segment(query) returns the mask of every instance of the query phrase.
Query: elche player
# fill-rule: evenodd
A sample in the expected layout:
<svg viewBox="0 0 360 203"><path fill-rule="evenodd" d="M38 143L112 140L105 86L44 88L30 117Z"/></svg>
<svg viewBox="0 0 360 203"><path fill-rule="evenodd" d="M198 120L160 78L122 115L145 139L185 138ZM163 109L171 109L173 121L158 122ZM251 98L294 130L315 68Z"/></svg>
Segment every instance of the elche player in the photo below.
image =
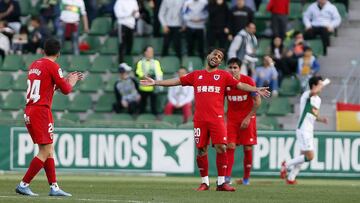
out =
<svg viewBox="0 0 360 203"><path fill-rule="evenodd" d="M286 178L286 183L291 185L297 183L295 179L301 169L301 167L304 162L308 162L312 160L314 156L314 127L315 121L321 122L327 124L329 120L325 117L320 116L319 112L321 103L321 99L319 96L324 86L325 86L331 82L327 79L323 80L321 76L314 76L309 79L308 83L310 90L305 91L302 95L300 101L300 112L301 112L296 131L296 142L299 146L301 151L300 155L288 161L284 161L281 166L280 177L284 179ZM289 174L286 173L290 170Z"/></svg>
<svg viewBox="0 0 360 203"><path fill-rule="evenodd" d="M236 146L243 145L243 150L244 154L243 165L244 174L242 179L236 181L238 184L249 185L249 179L252 166L252 146L257 144L256 117L256 111L261 103L261 97L255 92L248 92L231 87L227 87L225 95L228 103L227 118L227 131L228 143L227 147L228 165L227 173L225 179L229 184L231 181L232 168L234 163L234 157ZM251 77L241 74L241 61L237 58L231 58L228 62L228 70L237 81L254 86L255 86L255 83Z"/></svg>
<svg viewBox="0 0 360 203"><path fill-rule="evenodd" d="M54 61L60 56L60 43L57 39L50 38L45 41L44 48L45 57L35 60L29 67L28 71L26 105L24 114L25 124L34 144L38 144L39 149L39 153L33 158L27 171L19 185L16 188L16 192L23 195L34 196L39 196L32 192L29 186L31 181L42 168L44 168L50 187L50 196L71 196L71 194L65 192L59 188L56 180L55 165L53 155L54 151L53 140L54 126L53 117L51 112L51 108L54 91L58 89L64 94L66 95L70 93L77 82L78 81L83 79L83 73L75 72L69 73L64 79L62 71L58 64Z"/></svg>
<svg viewBox="0 0 360 203"><path fill-rule="evenodd" d="M207 57L207 65L205 69L194 71L182 77L164 80L154 80L148 77L147 77L139 82L143 85L154 86L174 86L178 85L194 87L195 101L194 126L194 138L198 151L197 162L201 177L202 182L197 189L199 191L209 190L208 163L208 146L210 143L210 138L216 151L216 162L218 174L216 191L235 191L235 189L225 182L225 177L228 165L226 150L227 139L226 130L224 119L224 98L226 87L235 87L242 90L252 92L256 92L260 95L268 97L270 94L267 87L256 88L256 86L252 86L238 81L231 76L231 74L223 70L217 68L222 63L224 56L224 52L219 49L214 49Z"/></svg>

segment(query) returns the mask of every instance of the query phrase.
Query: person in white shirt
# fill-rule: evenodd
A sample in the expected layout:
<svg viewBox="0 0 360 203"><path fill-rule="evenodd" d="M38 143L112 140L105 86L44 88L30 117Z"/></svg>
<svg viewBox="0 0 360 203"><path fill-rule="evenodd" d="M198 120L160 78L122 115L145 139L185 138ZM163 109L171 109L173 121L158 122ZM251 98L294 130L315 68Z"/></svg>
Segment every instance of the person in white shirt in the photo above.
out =
<svg viewBox="0 0 360 203"><path fill-rule="evenodd" d="M194 92L193 87L189 86L173 86L175 87L170 87L168 93L168 100L169 100L166 106L165 105L164 114L166 115L170 115L172 114L174 109L180 109L181 107L183 114L183 123L185 123L188 121L192 114L192 102L194 98ZM179 69L177 73L179 78L187 74L187 70L183 67Z"/></svg>
<svg viewBox="0 0 360 203"><path fill-rule="evenodd" d="M186 0L184 4L182 9L182 13L184 21L186 28L187 53L188 56L194 56L194 48L196 43L199 56L202 58L204 57L204 45L205 27L206 21L208 17L208 12L207 8L208 2L207 0Z"/></svg>
<svg viewBox="0 0 360 203"><path fill-rule="evenodd" d="M84 28L84 32L87 33L89 32L89 28L87 14L86 15L85 5L83 0L61 0L60 3L60 12L61 10L60 17L60 25L58 30L57 31L57 36L64 42L65 39L69 39L69 37L72 41L73 48L74 52L75 55L79 55L79 28L80 16L82 16L83 24Z"/></svg>
<svg viewBox="0 0 360 203"><path fill-rule="evenodd" d="M303 14L303 22L305 26L305 39L310 39L314 38L320 34L323 45L324 51L324 55L328 54L327 53L327 48L330 44L330 34L340 25L341 21L341 17L336 7L332 3L327 0L318 0L311 4Z"/></svg>
<svg viewBox="0 0 360 203"><path fill-rule="evenodd" d="M300 102L300 117L297 128L296 133L297 144L300 146L301 154L288 161L284 161L281 166L280 177L283 178L287 178L286 180L287 184L297 184L295 179L299 172L303 163L308 162L312 160L314 156L314 125L315 121L318 121L327 124L329 120L325 117L320 117L319 112L321 103L321 99L319 96L324 86L326 85L327 81L322 79L323 78L319 76L315 76L309 79L309 84L310 90L304 92L301 97ZM287 170L291 170L288 176L287 174Z"/></svg>
<svg viewBox="0 0 360 203"><path fill-rule="evenodd" d="M114 6L114 12L117 19L118 36L119 44L119 63L123 62L124 58L124 54L129 55L131 55L131 53L133 42L133 33L135 29L136 23L136 19L140 18L139 7L138 2L135 0L117 0Z"/></svg>

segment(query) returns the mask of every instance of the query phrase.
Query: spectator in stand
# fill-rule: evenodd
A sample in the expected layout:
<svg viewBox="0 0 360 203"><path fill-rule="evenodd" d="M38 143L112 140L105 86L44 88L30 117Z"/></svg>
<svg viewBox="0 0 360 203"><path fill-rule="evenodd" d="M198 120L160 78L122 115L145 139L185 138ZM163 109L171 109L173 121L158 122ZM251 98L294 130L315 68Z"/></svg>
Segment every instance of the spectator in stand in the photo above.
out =
<svg viewBox="0 0 360 203"><path fill-rule="evenodd" d="M61 0L60 5L60 24L57 35L62 41L63 44L66 39L71 39L72 41L72 46L75 55L79 55L79 30L80 16L82 16L83 23L84 27L84 32L87 33L89 32L89 28L88 21L86 13L84 1L82 0Z"/></svg>
<svg viewBox="0 0 360 203"><path fill-rule="evenodd" d="M143 79L146 77L156 78L156 80L161 80L163 77L163 72L159 61L155 59L154 58L154 51L153 47L149 46L147 46L144 50L144 57L140 60L137 62L135 74L139 80ZM155 89L158 87L140 85L139 87L139 91L141 96L140 109L140 113L144 113L147 105L147 101L149 97L150 98L151 106L151 113L158 117L158 112L156 104L157 102L157 97L159 89Z"/></svg>
<svg viewBox="0 0 360 203"><path fill-rule="evenodd" d="M138 4L136 0L117 0L114 6L114 12L117 19L118 30L119 50L119 63L123 62L124 58L124 51L126 55L130 55L131 53L133 42L133 37L136 23L136 19L140 18L139 8Z"/></svg>
<svg viewBox="0 0 360 203"><path fill-rule="evenodd" d="M41 24L41 32L44 37L45 38L50 37L52 34L48 28L49 21L50 22L52 22L54 30L53 31L54 35L58 30L60 26L60 18L59 20L60 12L60 7L58 3L58 0L43 0L41 5L40 12L40 16L39 16Z"/></svg>
<svg viewBox="0 0 360 203"><path fill-rule="evenodd" d="M150 6L153 10L153 33L154 37L159 37L161 36L160 29L161 27L160 22L158 16L159 16L159 12L161 4L163 0L149 0Z"/></svg>
<svg viewBox="0 0 360 203"><path fill-rule="evenodd" d="M297 59L303 56L305 48L309 46L305 40L304 39L303 33L298 31L295 31L293 35L293 39L288 49L289 53L287 54L291 57L295 57Z"/></svg>
<svg viewBox="0 0 360 203"><path fill-rule="evenodd" d="M175 49L176 55L180 58L181 58L182 52L181 34L183 25L183 21L182 19L181 12L184 1L185 0L163 0L160 7L159 16L158 16L161 24L163 28L164 38L163 43L162 56L164 56L168 55L168 50L171 42L172 43L173 43Z"/></svg>
<svg viewBox="0 0 360 203"><path fill-rule="evenodd" d="M229 15L228 16L229 9L225 1L223 0L211 0L209 4L208 11L209 9L209 31L207 32L208 36L208 46L211 48L215 47L213 46L219 47L225 49L227 46L227 40L228 36L230 33L230 31L228 27L228 23Z"/></svg>
<svg viewBox="0 0 360 203"><path fill-rule="evenodd" d="M228 51L228 58L238 57L242 61L241 74L251 76L254 74L255 70L255 64L258 60L256 57L256 51L258 44L257 39L255 35L256 31L256 27L254 23L250 22L249 22L244 29L239 32L238 33L235 37L233 41L232 41Z"/></svg>
<svg viewBox="0 0 360 203"><path fill-rule="evenodd" d="M253 77L256 82L256 85L259 86L269 86L272 92L272 96L275 96L275 98L278 94L278 73L274 65L274 63L271 57L269 56L265 56L263 60L263 66L261 67L257 67L255 76Z"/></svg>
<svg viewBox="0 0 360 203"><path fill-rule="evenodd" d="M136 115L137 114L139 109L139 105L141 97L138 91L139 86L135 78L131 77L130 74L131 70L132 70L130 66L129 66L125 63L121 63L118 70L120 75L119 76L119 80L117 80L114 86L114 91L116 98L116 103L114 104L114 108L117 113L120 113L122 109L126 109L128 113L132 115Z"/></svg>
<svg viewBox="0 0 360 203"><path fill-rule="evenodd" d="M139 13L140 15L136 25L136 34L139 36L147 36L152 34L151 16L150 15L149 11L146 9L144 0L138 0L139 9Z"/></svg>
<svg viewBox="0 0 360 203"><path fill-rule="evenodd" d="M25 52L25 48L28 43L29 33L28 29L26 25L22 25L20 29L19 33L15 34L12 39L12 51L17 54L21 54Z"/></svg>
<svg viewBox="0 0 360 203"><path fill-rule="evenodd" d="M6 21L4 21L0 20L0 55L2 58L3 60L5 57L5 55L9 53L11 48L10 40L14 34L14 31L7 25Z"/></svg>
<svg viewBox="0 0 360 203"><path fill-rule="evenodd" d="M197 44L198 55L202 58L204 57L204 43L205 27L206 21L208 17L208 12L207 7L208 3L207 0L186 0L182 9L183 17L186 27L187 52L188 56L194 56L194 45Z"/></svg>
<svg viewBox="0 0 360 203"><path fill-rule="evenodd" d="M290 0L270 0L268 4L267 5L267 11L268 11L272 14L271 17L271 24L273 36L275 37L279 36L282 40L285 38L286 28L287 28L288 20L289 8Z"/></svg>
<svg viewBox="0 0 360 203"><path fill-rule="evenodd" d="M306 88L309 77L310 78L318 73L320 69L320 65L316 58L313 54L312 50L310 47L306 47L308 48L305 48L303 57L300 57L298 60L298 71L297 69L298 76L301 82L301 84L304 90Z"/></svg>
<svg viewBox="0 0 360 203"><path fill-rule="evenodd" d="M230 10L229 25L230 23L229 27L231 35L229 35L229 40L232 40L234 35L238 34L238 32L245 28L245 27L249 22L253 22L254 18L254 13L250 7L245 6L245 0L236 0L236 6L232 7Z"/></svg>
<svg viewBox="0 0 360 203"><path fill-rule="evenodd" d="M0 20L3 20L7 22L9 27L12 28L17 34L20 30L21 25L20 18L21 12L20 7L18 1L12 0L0 0Z"/></svg>
<svg viewBox="0 0 360 203"><path fill-rule="evenodd" d="M98 9L97 6L97 0L86 0L85 2L84 0L86 10L87 12L88 19L89 21L89 25L91 25L92 21L96 18Z"/></svg>
<svg viewBox="0 0 360 203"><path fill-rule="evenodd" d="M327 0L318 0L311 4L303 14L303 22L305 26L305 39L310 39L314 38L318 35L320 35L323 45L324 51L324 55L327 55L327 47L330 46L330 36L333 31L340 25L341 21L341 17L336 7L332 3Z"/></svg>
<svg viewBox="0 0 360 203"><path fill-rule="evenodd" d="M279 37L275 37L272 41L268 55L273 59L275 67L278 73L279 73L279 77L278 78L280 83L284 76L290 75L290 71L287 66L286 61L286 51L281 38Z"/></svg>
<svg viewBox="0 0 360 203"><path fill-rule="evenodd" d="M172 86L174 87L169 87L168 94L168 102L165 107L164 112L165 115L170 115L172 114L174 109L182 109L183 115L183 123L189 122L188 121L192 114L192 102L194 98L194 91L193 87L189 86ZM177 72L179 78L186 75L188 73L187 72L186 68L182 67Z"/></svg>
<svg viewBox="0 0 360 203"><path fill-rule="evenodd" d="M43 37L40 30L40 26L41 26L39 17L35 16L33 16L30 21L30 25L28 28L29 32L29 36L28 43L26 46L26 50L32 53L41 53L40 50L41 45L43 42Z"/></svg>

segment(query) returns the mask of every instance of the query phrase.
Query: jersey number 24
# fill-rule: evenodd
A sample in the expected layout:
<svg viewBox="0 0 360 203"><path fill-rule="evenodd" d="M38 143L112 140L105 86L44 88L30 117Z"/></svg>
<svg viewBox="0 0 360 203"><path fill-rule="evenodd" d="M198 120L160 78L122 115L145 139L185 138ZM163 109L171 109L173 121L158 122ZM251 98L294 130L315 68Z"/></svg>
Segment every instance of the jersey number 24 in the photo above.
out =
<svg viewBox="0 0 360 203"><path fill-rule="evenodd" d="M27 99L27 103L31 100L32 100L34 104L35 103L40 99L40 85L41 81L39 80L33 80L32 84L30 80L27 80L27 95L28 95Z"/></svg>

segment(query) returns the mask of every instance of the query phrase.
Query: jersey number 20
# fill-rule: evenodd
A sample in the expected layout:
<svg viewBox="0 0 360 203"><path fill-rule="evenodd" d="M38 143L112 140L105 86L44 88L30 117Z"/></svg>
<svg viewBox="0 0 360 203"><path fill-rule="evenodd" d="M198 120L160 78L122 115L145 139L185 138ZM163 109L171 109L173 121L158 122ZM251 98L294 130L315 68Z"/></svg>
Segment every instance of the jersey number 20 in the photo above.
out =
<svg viewBox="0 0 360 203"><path fill-rule="evenodd" d="M32 84L30 80L27 80L27 87L28 85L27 91L27 95L30 95L27 98L27 103L31 100L32 100L34 104L35 103L40 99L40 82L42 81L38 80L34 80Z"/></svg>

